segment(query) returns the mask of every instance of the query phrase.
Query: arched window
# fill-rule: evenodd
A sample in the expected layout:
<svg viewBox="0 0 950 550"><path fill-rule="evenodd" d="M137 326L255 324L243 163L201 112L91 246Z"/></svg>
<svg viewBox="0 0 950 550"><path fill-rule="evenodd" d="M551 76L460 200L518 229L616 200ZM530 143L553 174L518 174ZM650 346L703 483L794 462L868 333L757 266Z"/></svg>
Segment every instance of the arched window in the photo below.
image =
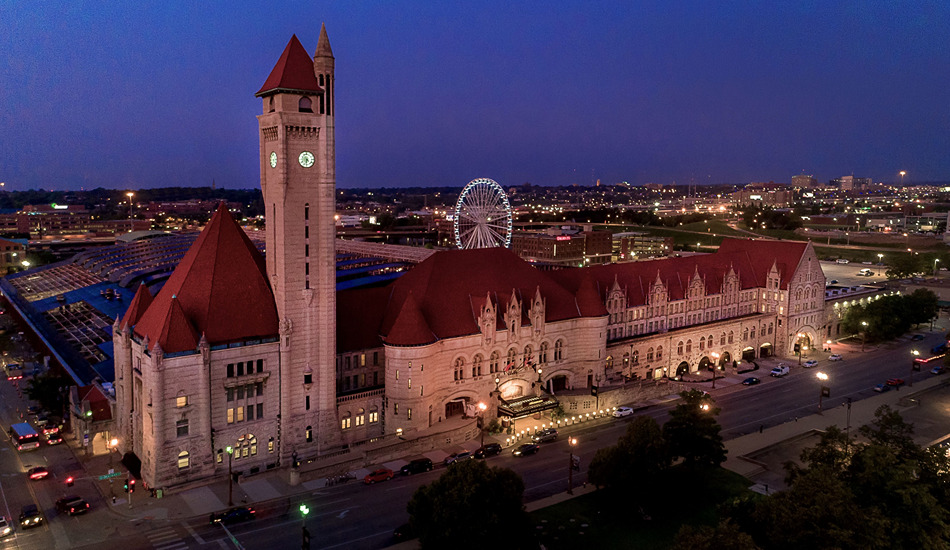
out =
<svg viewBox="0 0 950 550"><path fill-rule="evenodd" d="M714 348L713 335L710 334L707 338L707 344L710 349Z"/></svg>
<svg viewBox="0 0 950 550"><path fill-rule="evenodd" d="M720 345L723 346L726 344L726 334L724 331L721 335L720 340Z"/></svg>
<svg viewBox="0 0 950 550"><path fill-rule="evenodd" d="M472 375L473 377L482 375L482 354L476 354L473 360Z"/></svg>
<svg viewBox="0 0 950 550"><path fill-rule="evenodd" d="M253 456L257 454L257 444L256 437L252 434L245 434L239 438L234 447L233 458L236 460L250 456Z"/></svg>
<svg viewBox="0 0 950 550"><path fill-rule="evenodd" d="M632 364L634 365L638 365L639 363L639 352L638 350L634 350L632 354Z"/></svg>
<svg viewBox="0 0 950 550"><path fill-rule="evenodd" d="M687 354L692 352L692 340L690 339L688 339L686 343L686 346L685 351Z"/></svg>
<svg viewBox="0 0 950 550"><path fill-rule="evenodd" d="M656 359L658 360L662 359L663 353L663 348L662 346L658 346L656 352Z"/></svg>
<svg viewBox="0 0 950 550"><path fill-rule="evenodd" d="M497 351L493 351L490 356L490 372L493 373L498 372L499 353Z"/></svg>
<svg viewBox="0 0 950 550"><path fill-rule="evenodd" d="M613 357L610 355L608 355L605 362L605 368L610 370L613 366Z"/></svg>
<svg viewBox="0 0 950 550"><path fill-rule="evenodd" d="M532 366L533 352L533 348L529 345L524 348L523 353L523 365L528 366Z"/></svg>
<svg viewBox="0 0 950 550"><path fill-rule="evenodd" d="M506 362L504 369L506 371L511 368L515 366L516 362L516 358L517 352L514 348L510 348L507 353Z"/></svg>
<svg viewBox="0 0 950 550"><path fill-rule="evenodd" d="M754 340L756 336L756 328L754 327L752 327L750 333L750 338Z"/></svg>
<svg viewBox="0 0 950 550"><path fill-rule="evenodd" d="M365 409L360 407L357 411L355 419L355 425L360 426L364 425L365 421Z"/></svg>
<svg viewBox="0 0 950 550"><path fill-rule="evenodd" d="M305 431L306 437L306 442L309 442L308 443L313 441L313 431L312 426L307 425L306 429L306 433Z"/></svg>
<svg viewBox="0 0 950 550"><path fill-rule="evenodd" d="M630 357L629 353L624 353L623 358L623 367L625 368L629 366Z"/></svg>
<svg viewBox="0 0 950 550"><path fill-rule="evenodd" d="M548 343L546 342L541 342L539 349L539 364L543 365L547 363Z"/></svg>
<svg viewBox="0 0 950 550"><path fill-rule="evenodd" d="M554 354L554 360L559 361L563 359L563 340L558 339L555 343Z"/></svg>
<svg viewBox="0 0 950 550"><path fill-rule="evenodd" d="M769 323L768 328L768 335L771 335L773 332L773 323Z"/></svg>
<svg viewBox="0 0 950 550"><path fill-rule="evenodd" d="M698 344L699 346L699 350L701 351L705 349L705 337L701 337L699 340Z"/></svg>
<svg viewBox="0 0 950 550"><path fill-rule="evenodd" d="M728 343L731 344L734 342L734 332L732 331L731 330L728 334Z"/></svg>
<svg viewBox="0 0 950 550"><path fill-rule="evenodd" d="M298 112L313 113L312 104L312 100L308 97L302 97L298 103Z"/></svg>
<svg viewBox="0 0 950 550"><path fill-rule="evenodd" d="M181 451L178 456L178 467L179 471L185 470L190 467L190 457L188 451Z"/></svg>
<svg viewBox="0 0 950 550"><path fill-rule="evenodd" d="M455 362L454 373L454 380L458 381L463 379L464 358L457 358Z"/></svg>
<svg viewBox="0 0 950 550"><path fill-rule="evenodd" d="M654 349L655 348L651 347L647 350L646 360L649 362L653 361L654 353Z"/></svg>
<svg viewBox="0 0 950 550"><path fill-rule="evenodd" d="M743 330L742 339L744 341L748 340L748 328L744 328Z"/></svg>
<svg viewBox="0 0 950 550"><path fill-rule="evenodd" d="M677 354L679 355L683 355L684 349L684 343L683 341L679 341L677 345Z"/></svg>

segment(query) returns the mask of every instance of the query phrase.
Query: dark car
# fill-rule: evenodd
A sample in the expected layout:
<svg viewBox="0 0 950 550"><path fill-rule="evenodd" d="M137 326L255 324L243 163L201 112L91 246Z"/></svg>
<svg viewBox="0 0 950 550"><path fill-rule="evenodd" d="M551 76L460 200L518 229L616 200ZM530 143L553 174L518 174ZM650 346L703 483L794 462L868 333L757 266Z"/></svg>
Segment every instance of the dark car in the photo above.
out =
<svg viewBox="0 0 950 550"><path fill-rule="evenodd" d="M502 448L500 444L496 443L490 443L481 447L475 451L474 456L477 459L481 459L500 454Z"/></svg>
<svg viewBox="0 0 950 550"><path fill-rule="evenodd" d="M45 519L42 513L35 504L29 504L22 507L20 516L19 517L19 521L21 528L26 529L41 526Z"/></svg>
<svg viewBox="0 0 950 550"><path fill-rule="evenodd" d="M433 462L428 458L420 458L411 461L402 467L400 471L401 475L409 475L431 471L433 468Z"/></svg>
<svg viewBox="0 0 950 550"><path fill-rule="evenodd" d="M883 392L891 390L891 386L886 384L881 383L883 384L878 384L872 389L877 392Z"/></svg>
<svg viewBox="0 0 950 550"><path fill-rule="evenodd" d="M78 496L74 495L70 495L59 499L55 502L56 511L67 514L71 516L81 514L86 512L89 510L90 506L85 500Z"/></svg>
<svg viewBox="0 0 950 550"><path fill-rule="evenodd" d="M238 507L216 514L211 514L210 523L222 523L226 525L253 520L255 512L252 507Z"/></svg>
<svg viewBox="0 0 950 550"><path fill-rule="evenodd" d="M415 532L409 523L406 523L401 525L394 530L393 537L395 541L400 542L404 542L416 538Z"/></svg>
<svg viewBox="0 0 950 550"><path fill-rule="evenodd" d="M742 381L742 384L748 386L758 384L760 383L760 379L759 379L755 377L750 377Z"/></svg>
<svg viewBox="0 0 950 550"><path fill-rule="evenodd" d="M939 375L944 373L945 371L944 367L939 365L934 367L933 367L930 372L935 375Z"/></svg>
<svg viewBox="0 0 950 550"><path fill-rule="evenodd" d="M460 462L466 460L473 458L471 452L467 451L460 451L462 452L453 453L448 456L444 459L444 463L446 466Z"/></svg>
<svg viewBox="0 0 950 550"><path fill-rule="evenodd" d="M537 432L532 438L534 442L538 443L554 441L558 438L558 431L554 428L547 428Z"/></svg>
<svg viewBox="0 0 950 550"><path fill-rule="evenodd" d="M914 334L911 339L913 341L920 341L924 339L924 335L920 334Z"/></svg>
<svg viewBox="0 0 950 550"><path fill-rule="evenodd" d="M524 456L536 454L539 450L540 446L536 444L523 444L513 449L513 456Z"/></svg>

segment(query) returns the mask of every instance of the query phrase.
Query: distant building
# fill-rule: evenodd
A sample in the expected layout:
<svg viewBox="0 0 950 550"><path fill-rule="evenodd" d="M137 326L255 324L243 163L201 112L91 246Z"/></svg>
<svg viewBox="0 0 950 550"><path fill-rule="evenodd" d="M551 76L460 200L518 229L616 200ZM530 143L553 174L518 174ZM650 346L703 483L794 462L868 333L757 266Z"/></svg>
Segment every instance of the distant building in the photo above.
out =
<svg viewBox="0 0 950 550"><path fill-rule="evenodd" d="M817 180L814 176L808 175L796 175L791 178L791 186L794 188L806 189L810 189L817 188L818 184Z"/></svg>
<svg viewBox="0 0 950 550"><path fill-rule="evenodd" d="M17 271L21 268L21 262L25 259L24 252L25 248L23 244L12 240L0 238L0 273L6 274Z"/></svg>
<svg viewBox="0 0 950 550"><path fill-rule="evenodd" d="M740 206L752 206L750 205L777 207L786 207L792 205L794 201L794 194L792 189L786 184L777 184L773 182L767 183L751 183L747 185L742 189L733 193L732 198L734 203Z"/></svg>
<svg viewBox="0 0 950 550"><path fill-rule="evenodd" d="M838 187L843 191L863 191L868 189L872 184L872 178L856 178L853 176L844 176L831 181L832 185Z"/></svg>
<svg viewBox="0 0 950 550"><path fill-rule="evenodd" d="M660 257L666 257L673 249L673 238L653 235L643 232L629 232L625 233L618 233L613 235L613 245L616 261L621 262Z"/></svg>

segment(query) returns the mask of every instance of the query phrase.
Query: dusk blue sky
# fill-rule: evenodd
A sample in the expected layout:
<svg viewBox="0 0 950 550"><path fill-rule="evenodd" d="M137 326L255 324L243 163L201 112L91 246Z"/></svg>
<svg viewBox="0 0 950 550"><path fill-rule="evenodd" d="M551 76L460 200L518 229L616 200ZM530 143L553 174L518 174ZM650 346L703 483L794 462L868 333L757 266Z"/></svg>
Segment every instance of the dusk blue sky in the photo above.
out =
<svg viewBox="0 0 950 550"><path fill-rule="evenodd" d="M908 181L950 181L950 2L729 1L477 2L171 2L31 2L0 0L0 177L8 190L184 186L259 187L257 119L262 103L254 97L294 32L312 55L322 22L326 23L336 62L337 185L341 187L462 186L475 177L491 177L505 186L609 183L705 183L788 182L795 173L813 174L822 181L849 174L894 183L905 169Z"/></svg>

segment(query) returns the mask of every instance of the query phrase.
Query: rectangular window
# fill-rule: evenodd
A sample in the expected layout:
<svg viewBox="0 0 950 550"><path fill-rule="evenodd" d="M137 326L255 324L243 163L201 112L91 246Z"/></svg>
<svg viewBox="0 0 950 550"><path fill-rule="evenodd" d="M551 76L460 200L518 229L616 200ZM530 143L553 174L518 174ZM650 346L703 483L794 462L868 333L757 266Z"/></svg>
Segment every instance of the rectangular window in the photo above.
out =
<svg viewBox="0 0 950 550"><path fill-rule="evenodd" d="M351 361L350 356L346 356L344 360L345 369L349 370L351 367Z"/></svg>
<svg viewBox="0 0 950 550"><path fill-rule="evenodd" d="M374 371L373 374L373 384L374 386L378 385L378 371Z"/></svg>
<svg viewBox="0 0 950 550"><path fill-rule="evenodd" d="M187 396L178 396L176 400L176 406L179 408L187 406L188 403Z"/></svg>
<svg viewBox="0 0 950 550"><path fill-rule="evenodd" d="M263 382L259 382L255 384L256 392L257 397L263 396Z"/></svg>
<svg viewBox="0 0 950 550"><path fill-rule="evenodd" d="M227 388L226 393L227 391L227 401L230 402L234 401L234 389L232 388Z"/></svg>
<svg viewBox="0 0 950 550"><path fill-rule="evenodd" d="M407 381L407 389L411 389L411 379L410 377Z"/></svg>
<svg viewBox="0 0 950 550"><path fill-rule="evenodd" d="M223 461L223 451L219 449L216 454L216 462L218 463L222 463Z"/></svg>
<svg viewBox="0 0 950 550"><path fill-rule="evenodd" d="M304 384L312 384L312 375L311 373L308 373L304 374Z"/></svg>
<svg viewBox="0 0 950 550"><path fill-rule="evenodd" d="M350 428L350 423L351 419L349 418L343 418L341 422L341 426L343 430Z"/></svg>
<svg viewBox="0 0 950 550"><path fill-rule="evenodd" d="M256 410L257 418L260 419L263 417L263 404L261 403L257 403L256 406Z"/></svg>
<svg viewBox="0 0 950 550"><path fill-rule="evenodd" d="M394 415L398 415L398 403L394 403Z"/></svg>
<svg viewBox="0 0 950 550"><path fill-rule="evenodd" d="M353 375L352 379L353 381L353 388L356 389L360 387L358 383L358 375Z"/></svg>
<svg viewBox="0 0 950 550"><path fill-rule="evenodd" d="M275 449L275 445L274 440L272 437L268 442L268 453L274 453Z"/></svg>
<svg viewBox="0 0 950 550"><path fill-rule="evenodd" d="M235 372L234 369L234 364L232 363L227 365L227 376L228 378L233 377Z"/></svg>
<svg viewBox="0 0 950 550"><path fill-rule="evenodd" d="M235 408L228 408L227 411L227 424L231 424L235 422L234 409Z"/></svg>
<svg viewBox="0 0 950 550"><path fill-rule="evenodd" d="M362 372L359 376L359 383L360 387L364 387L366 384L366 374Z"/></svg>
<svg viewBox="0 0 950 550"><path fill-rule="evenodd" d="M378 352L373 352L373 364L374 366L378 366Z"/></svg>
<svg viewBox="0 0 950 550"><path fill-rule="evenodd" d="M359 358L361 367L365 367L366 365L366 358L365 354L360 354Z"/></svg>
<svg viewBox="0 0 950 550"><path fill-rule="evenodd" d="M395 371L395 380L399 381L399 371L397 368Z"/></svg>
<svg viewBox="0 0 950 550"><path fill-rule="evenodd" d="M238 362L237 365L237 376L242 376L244 373L244 363L242 362Z"/></svg>
<svg viewBox="0 0 950 550"><path fill-rule="evenodd" d="M309 244L305 244L305 256L309 256Z"/></svg>
<svg viewBox="0 0 950 550"><path fill-rule="evenodd" d="M310 410L310 397L309 395L305 397L305 408L306 410Z"/></svg>
<svg viewBox="0 0 950 550"><path fill-rule="evenodd" d="M244 408L242 407L237 407L236 410L236 421L239 422L244 421Z"/></svg>
<svg viewBox="0 0 950 550"><path fill-rule="evenodd" d="M365 419L363 415L361 414L356 416L355 424L356 426L360 426L364 424Z"/></svg>
<svg viewBox="0 0 950 550"><path fill-rule="evenodd" d="M258 373L262 373L263 372L263 368L264 360L262 359L258 359L257 362L257 368L256 372Z"/></svg>
<svg viewBox="0 0 950 550"><path fill-rule="evenodd" d="M177 437L184 437L188 435L189 431L189 426L187 418L186 420L180 420L176 422L176 427Z"/></svg>
<svg viewBox="0 0 950 550"><path fill-rule="evenodd" d="M247 412L247 420L253 420L254 418L254 405L248 405L246 406Z"/></svg>
<svg viewBox="0 0 950 550"><path fill-rule="evenodd" d="M344 391L346 391L350 390L350 378L348 377L344 377L343 379L344 387Z"/></svg>
<svg viewBox="0 0 950 550"><path fill-rule="evenodd" d="M245 396L245 388L244 386L241 386L237 387L237 399L239 400L243 400Z"/></svg>
<svg viewBox="0 0 950 550"><path fill-rule="evenodd" d="M369 412L369 421L370 423L374 423L378 421L378 412Z"/></svg>
<svg viewBox="0 0 950 550"><path fill-rule="evenodd" d="M408 408L407 409L407 419L410 420L411 420L412 416L412 408L410 407Z"/></svg>

